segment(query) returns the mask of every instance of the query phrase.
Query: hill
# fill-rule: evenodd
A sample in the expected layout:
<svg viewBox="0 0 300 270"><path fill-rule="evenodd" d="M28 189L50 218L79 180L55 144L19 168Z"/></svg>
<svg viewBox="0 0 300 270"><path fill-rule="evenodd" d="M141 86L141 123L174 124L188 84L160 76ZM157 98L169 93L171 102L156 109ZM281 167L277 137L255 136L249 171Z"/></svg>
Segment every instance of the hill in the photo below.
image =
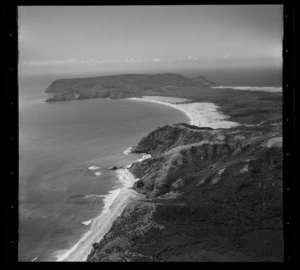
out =
<svg viewBox="0 0 300 270"><path fill-rule="evenodd" d="M206 89L215 84L202 76L192 79L177 74L169 73L152 75L144 74L135 74L115 75L96 77L83 78L65 79L60 79L55 81L46 89L46 93L55 95L45 101L49 102L60 101L65 101L77 99L100 98L109 98L113 99L117 98L136 97L144 95L178 95L178 92L189 92L193 93L199 91L199 89Z"/></svg>
<svg viewBox="0 0 300 270"><path fill-rule="evenodd" d="M225 129L196 128L186 124L177 124L158 128L143 138L133 150L133 152L150 154L151 158L133 164L129 170L139 179L132 188L145 195L145 199L131 203L116 220L110 230L99 243L95 243L87 261L194 261L200 262L217 261L283 261L283 243L282 220L283 216L282 199L282 145L281 118L271 118L263 123L256 125Z"/></svg>

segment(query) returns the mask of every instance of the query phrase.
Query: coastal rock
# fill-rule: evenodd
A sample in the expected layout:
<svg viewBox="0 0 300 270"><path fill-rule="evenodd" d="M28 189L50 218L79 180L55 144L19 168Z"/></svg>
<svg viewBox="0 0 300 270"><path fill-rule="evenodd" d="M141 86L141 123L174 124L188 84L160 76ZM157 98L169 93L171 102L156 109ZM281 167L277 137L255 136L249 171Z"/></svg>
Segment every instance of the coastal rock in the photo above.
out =
<svg viewBox="0 0 300 270"><path fill-rule="evenodd" d="M83 90L80 90L75 93L78 93L79 95L78 99L82 99L97 98L107 98L109 97L109 93L107 91L100 89L94 90L96 89L87 89Z"/></svg>
<svg viewBox="0 0 300 270"><path fill-rule="evenodd" d="M112 166L107 168L109 170L117 170L119 168L116 166Z"/></svg>
<svg viewBox="0 0 300 270"><path fill-rule="evenodd" d="M68 101L76 99L76 96L72 93L61 93L63 94L58 94L53 96L53 97L46 99L46 102L51 102L64 101Z"/></svg>
<svg viewBox="0 0 300 270"><path fill-rule="evenodd" d="M208 86L214 86L218 85L214 82L207 80L207 78L203 76L201 76L201 75L191 79L195 82L199 82L203 83Z"/></svg>

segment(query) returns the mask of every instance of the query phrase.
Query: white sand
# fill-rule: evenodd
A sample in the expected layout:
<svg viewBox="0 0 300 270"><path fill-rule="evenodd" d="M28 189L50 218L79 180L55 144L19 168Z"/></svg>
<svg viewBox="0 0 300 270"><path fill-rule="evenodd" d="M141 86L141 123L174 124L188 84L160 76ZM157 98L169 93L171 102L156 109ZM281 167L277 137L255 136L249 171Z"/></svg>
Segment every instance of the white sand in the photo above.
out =
<svg viewBox="0 0 300 270"><path fill-rule="evenodd" d="M141 98L127 98L131 100L151 102L155 103L169 106L179 110L183 112L187 115L190 120L190 124L201 127L210 127L215 129L220 128L229 128L234 127L239 125L238 123L230 121L225 121L228 117L224 115L219 111L217 109L219 108L215 104L206 102L196 103L181 103L184 102L188 102L189 100L182 98L165 97L157 96L145 96Z"/></svg>
<svg viewBox="0 0 300 270"><path fill-rule="evenodd" d="M100 241L110 228L115 219L121 214L123 210L129 203L131 201L142 197L142 195L130 189L129 189L137 179L126 169L119 169L116 172L120 180L123 184L122 188L111 191L109 195L105 196L104 202L105 206L101 214L90 221L83 222L84 225L90 225L90 230L86 232L76 244L71 249L56 252L55 256L57 261L85 261L92 248L92 244ZM190 118L190 124L197 126L216 128L228 128L240 125L237 123L224 120L228 117L221 114L217 109L218 107L212 103L181 103L184 102L189 102L189 100L181 98L177 98L156 96L145 96L142 98L128 98L132 100L150 102L170 106L183 112ZM152 157L150 155L144 155L138 162ZM95 165L88 168L94 170L99 169ZM126 149L123 154L129 154L131 149Z"/></svg>
<svg viewBox="0 0 300 270"><path fill-rule="evenodd" d="M67 250L62 250L55 253L56 261L86 261L87 257L90 252L92 248L92 244L100 241L107 232L108 232L114 221L122 212L123 210L129 203L131 201L142 197L142 195L128 188L133 185L136 180L132 174L126 169L121 169L116 171L120 181L123 183L123 187L115 190L111 191L109 195L105 197L104 202L105 206L101 214L90 222L85 222L85 226L91 224L90 230L85 233L81 238L74 246Z"/></svg>

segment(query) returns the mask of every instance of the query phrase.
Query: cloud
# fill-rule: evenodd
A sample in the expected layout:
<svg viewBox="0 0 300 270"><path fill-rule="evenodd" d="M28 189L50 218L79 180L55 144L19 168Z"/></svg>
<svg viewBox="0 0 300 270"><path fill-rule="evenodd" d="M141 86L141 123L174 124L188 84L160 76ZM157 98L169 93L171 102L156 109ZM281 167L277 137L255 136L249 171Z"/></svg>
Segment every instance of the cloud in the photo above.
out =
<svg viewBox="0 0 300 270"><path fill-rule="evenodd" d="M136 63L157 62L159 62L162 60L159 58L155 58L151 59L147 58L128 58L123 60L115 59L104 59L100 60L96 59L83 60L79 60L75 58L69 58L71 59L59 60L50 60L46 61L34 60L23 60L18 63L22 66L57 66L75 64L97 65L106 64L127 63L133 64Z"/></svg>
<svg viewBox="0 0 300 270"><path fill-rule="evenodd" d="M227 55L223 55L222 58L223 59L227 59L231 57L231 54L225 54Z"/></svg>
<svg viewBox="0 0 300 270"><path fill-rule="evenodd" d="M23 66L56 66L72 64L109 64L118 63L121 61L117 59L107 59L99 60L95 59L83 60L79 60L75 58L69 58L71 59L61 60L51 60L47 61L31 60L26 60L20 61L20 63L19 64Z"/></svg>
<svg viewBox="0 0 300 270"><path fill-rule="evenodd" d="M129 59L125 59L124 62L129 63L140 63L141 61L145 62L145 60L144 59L136 58L138 59L134 58L127 58Z"/></svg>
<svg viewBox="0 0 300 270"><path fill-rule="evenodd" d="M189 56L185 57L179 56L174 59L177 61L198 61L200 60L199 56Z"/></svg>

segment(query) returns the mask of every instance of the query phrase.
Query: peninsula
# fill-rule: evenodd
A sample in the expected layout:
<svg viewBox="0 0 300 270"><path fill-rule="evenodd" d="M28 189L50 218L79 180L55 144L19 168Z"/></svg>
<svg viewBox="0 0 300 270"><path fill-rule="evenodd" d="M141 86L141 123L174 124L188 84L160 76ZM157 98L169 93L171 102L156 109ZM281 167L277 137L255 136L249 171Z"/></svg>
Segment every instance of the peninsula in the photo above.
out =
<svg viewBox="0 0 300 270"><path fill-rule="evenodd" d="M129 98L140 101L161 103L184 111L190 118L190 124L181 123L159 127L140 140L131 150L132 153L142 153L149 157L132 164L127 170L137 179L131 188L143 196L139 199L130 202L113 222L111 227L101 240L94 243L91 251L87 257L87 261L97 262L114 261L149 261L154 262L177 261L194 261L198 262L219 261L283 261L283 243L282 168L282 93L245 91L213 88L216 84L201 76L191 79L175 74L168 73L155 75L119 75L79 79L67 79L54 81L45 92L55 95L46 102L93 98Z"/></svg>
<svg viewBox="0 0 300 270"><path fill-rule="evenodd" d="M181 96L183 91L184 92L189 95L197 95L200 89L206 89L212 86L216 86L216 84L201 76L191 79L178 74L168 73L163 74L156 74L152 75L146 74L136 74L114 75L97 77L66 79L61 79L54 81L46 90L45 92L54 96L46 100L47 102L66 101L77 99L102 98L108 98L112 99L134 97L139 97L146 95Z"/></svg>

